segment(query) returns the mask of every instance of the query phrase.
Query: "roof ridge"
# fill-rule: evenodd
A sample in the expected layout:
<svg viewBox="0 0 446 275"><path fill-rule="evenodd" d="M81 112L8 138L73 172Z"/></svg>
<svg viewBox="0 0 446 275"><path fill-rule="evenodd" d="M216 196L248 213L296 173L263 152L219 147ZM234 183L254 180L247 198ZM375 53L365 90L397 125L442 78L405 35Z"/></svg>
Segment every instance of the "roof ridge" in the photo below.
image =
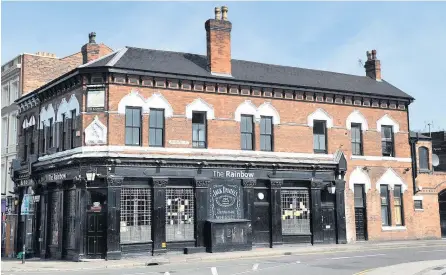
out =
<svg viewBox="0 0 446 275"><path fill-rule="evenodd" d="M78 67L78 68L82 68L90 65L112 55L117 53L122 49L120 49L114 52L112 52L99 58L86 63L79 66Z"/></svg>
<svg viewBox="0 0 446 275"><path fill-rule="evenodd" d="M114 66L122 57L127 51L128 49L129 48L125 47L121 49L117 52L117 54L104 66Z"/></svg>

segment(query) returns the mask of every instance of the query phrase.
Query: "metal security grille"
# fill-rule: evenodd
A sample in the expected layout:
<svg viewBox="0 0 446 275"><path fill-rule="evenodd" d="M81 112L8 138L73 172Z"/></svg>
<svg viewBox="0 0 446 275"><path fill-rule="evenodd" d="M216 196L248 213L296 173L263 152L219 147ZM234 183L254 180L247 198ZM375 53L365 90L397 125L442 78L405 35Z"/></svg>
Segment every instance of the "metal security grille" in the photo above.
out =
<svg viewBox="0 0 446 275"><path fill-rule="evenodd" d="M192 188L168 188L166 191L166 241L175 241L194 240L194 193Z"/></svg>
<svg viewBox="0 0 446 275"><path fill-rule="evenodd" d="M67 192L67 208L66 213L65 222L67 226L68 233L66 239L67 243L67 247L70 248L74 249L76 245L76 212L75 205L76 207L76 190L70 190L68 191Z"/></svg>
<svg viewBox="0 0 446 275"><path fill-rule="evenodd" d="M122 243L139 243L151 241L151 190L146 188L123 188L121 191L121 203L120 242Z"/></svg>
<svg viewBox="0 0 446 275"><path fill-rule="evenodd" d="M54 191L51 194L51 210L50 215L51 229L51 234L52 238L51 239L51 244L53 245L57 245L58 243L59 229L59 221L57 213L58 213L58 203L57 205L59 195L58 192Z"/></svg>
<svg viewBox="0 0 446 275"><path fill-rule="evenodd" d="M309 191L305 189L297 189L295 190L282 190L281 194L282 216L282 234L286 234L290 235L295 234L310 234L310 220L309 197Z"/></svg>

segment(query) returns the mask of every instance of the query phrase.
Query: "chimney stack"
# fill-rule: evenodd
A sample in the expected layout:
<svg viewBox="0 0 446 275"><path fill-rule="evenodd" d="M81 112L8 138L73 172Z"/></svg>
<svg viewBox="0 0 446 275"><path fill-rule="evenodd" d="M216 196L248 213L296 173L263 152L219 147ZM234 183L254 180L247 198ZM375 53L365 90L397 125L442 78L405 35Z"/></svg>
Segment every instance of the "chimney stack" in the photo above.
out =
<svg viewBox="0 0 446 275"><path fill-rule="evenodd" d="M376 50L372 50L371 52L369 51L366 52L367 56L367 60L365 63L364 67L366 70L366 76L376 80L377 81L381 81L381 66L380 62L381 61L376 58Z"/></svg>
<svg viewBox="0 0 446 275"><path fill-rule="evenodd" d="M90 34L89 32L89 42L83 46L81 50L83 58L83 64L85 64L89 62L99 58L100 56L100 51L101 45L97 44L96 43L96 34L95 32L91 32Z"/></svg>
<svg viewBox="0 0 446 275"><path fill-rule="evenodd" d="M207 66L211 73L215 75L226 76L231 76L231 48L230 33L232 29L232 25L230 21L228 21L228 8L224 6L220 8L216 6L215 11L215 19L210 19L206 21L205 25L207 41Z"/></svg>

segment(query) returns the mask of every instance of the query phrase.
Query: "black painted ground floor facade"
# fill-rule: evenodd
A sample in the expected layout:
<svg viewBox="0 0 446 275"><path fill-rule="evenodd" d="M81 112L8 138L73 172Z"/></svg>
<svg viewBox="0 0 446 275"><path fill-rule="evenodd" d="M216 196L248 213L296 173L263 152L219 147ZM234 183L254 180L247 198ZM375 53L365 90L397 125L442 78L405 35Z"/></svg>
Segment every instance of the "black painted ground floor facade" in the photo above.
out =
<svg viewBox="0 0 446 275"><path fill-rule="evenodd" d="M255 246L272 246L294 243L346 243L344 193L345 183L343 179L344 170L337 165L278 168L274 165L248 165L235 163L179 162L172 164L161 162L152 163L139 161L103 160L84 159L51 166L41 164L33 168L31 185L17 184L21 200L31 187L34 194L34 211L27 229L18 229L28 233L30 240L27 244L33 254L42 258L77 260L84 258L101 258L114 259L137 254L156 255L175 250L181 250L187 253L244 250L248 250ZM95 179L87 181L86 173L95 173Z"/></svg>

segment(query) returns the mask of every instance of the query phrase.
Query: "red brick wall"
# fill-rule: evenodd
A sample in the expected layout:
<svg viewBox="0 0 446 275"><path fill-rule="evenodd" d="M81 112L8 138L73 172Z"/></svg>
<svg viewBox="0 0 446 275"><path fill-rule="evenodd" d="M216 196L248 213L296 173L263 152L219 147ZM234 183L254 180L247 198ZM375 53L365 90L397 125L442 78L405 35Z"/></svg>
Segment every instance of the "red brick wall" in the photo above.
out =
<svg viewBox="0 0 446 275"><path fill-rule="evenodd" d="M340 148L345 153L348 163L348 170L345 178L348 186L350 173L357 167L369 167L368 173L371 183L371 188L367 193L368 237L372 241L438 237L439 224L436 228L434 222L426 223L428 218L420 212L414 210L411 171L404 171L412 165L407 159L411 157L408 136L407 114L405 111L319 103L315 102L285 100L270 98L253 97L213 93L173 90L145 87L135 87L111 84L108 93L109 123L105 114L100 116L101 122L107 126L109 132L108 141L110 145L122 146L125 142L124 129L125 115L117 113L120 100L134 89L138 90L139 94L146 99L156 92L160 92L168 101L172 107L175 116L166 120L166 128L165 147L191 147L191 121L185 117L186 106L199 97L214 107L215 120L208 120L208 148L215 149L240 149L240 124L234 120L234 113L238 106L246 100L250 100L257 108L267 100L275 107L280 116L280 124L274 127L274 146L276 152L313 153L312 140L312 129L306 125L308 116L320 107L324 110L333 118L333 128L328 130L328 153L333 154ZM351 159L350 131L346 129L346 118L355 110L359 110L367 119L369 130L363 133L364 151L365 156L381 156L381 135L376 130L377 121L386 114L390 115L400 125L400 132L395 134L395 141L396 157L404 160L377 160ZM381 210L379 188L375 185L389 167L403 180L407 188L403 195L404 228L395 228L395 219L392 218L392 227L390 231L385 231L381 225ZM348 237L349 242L355 241L355 225L353 191L347 187L345 192L346 198L346 213ZM148 115L145 113L143 120L143 146L148 146ZM426 208L424 214L433 215L431 210L431 199L425 199ZM190 145L181 145L169 144L168 140L183 140L188 141ZM85 128L96 114L85 114L83 119ZM259 150L259 125L255 124L256 150ZM393 199L393 190L390 190L390 201L392 217L394 212ZM426 224L421 227L420 221Z"/></svg>
<svg viewBox="0 0 446 275"><path fill-rule="evenodd" d="M22 67L23 73L23 95L28 93L42 86L52 80L68 72L73 69L82 64L82 56L77 53L66 58L60 59L48 57L26 54L24 54L23 59Z"/></svg>

